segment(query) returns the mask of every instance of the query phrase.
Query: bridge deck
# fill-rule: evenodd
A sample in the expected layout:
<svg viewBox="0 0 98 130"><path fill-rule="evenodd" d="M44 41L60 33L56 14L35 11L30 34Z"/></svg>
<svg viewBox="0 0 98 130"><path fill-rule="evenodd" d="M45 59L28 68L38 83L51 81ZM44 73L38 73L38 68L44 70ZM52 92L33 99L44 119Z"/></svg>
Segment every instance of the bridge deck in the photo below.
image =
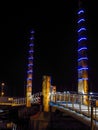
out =
<svg viewBox="0 0 98 130"><path fill-rule="evenodd" d="M91 119L91 108L90 106L88 110L88 106L85 105L81 105L81 109L78 104L74 104L74 107L73 104L69 103L69 105L67 102L67 104L63 102L64 103L60 102L55 102L57 103L51 102L50 105L51 106L54 108L64 112L68 114L74 118L80 121L89 126L91 126L91 122L92 124ZM98 114L95 113L98 113L98 107L96 108L94 108L93 111L93 125L95 129L93 130L98 130Z"/></svg>

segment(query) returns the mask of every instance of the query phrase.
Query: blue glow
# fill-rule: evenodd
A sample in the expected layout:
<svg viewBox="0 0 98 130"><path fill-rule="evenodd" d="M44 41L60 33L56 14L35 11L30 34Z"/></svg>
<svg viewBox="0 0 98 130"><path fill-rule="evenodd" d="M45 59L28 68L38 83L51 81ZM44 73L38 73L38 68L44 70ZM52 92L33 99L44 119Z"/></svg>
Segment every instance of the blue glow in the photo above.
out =
<svg viewBox="0 0 98 130"><path fill-rule="evenodd" d="M86 28L80 28L78 31L78 33L82 31L86 31Z"/></svg>
<svg viewBox="0 0 98 130"><path fill-rule="evenodd" d="M30 60L34 58L32 57L27 58Z"/></svg>
<svg viewBox="0 0 98 130"><path fill-rule="evenodd" d="M78 52L85 49L86 51L87 47L83 47L79 49L78 48Z"/></svg>
<svg viewBox="0 0 98 130"><path fill-rule="evenodd" d="M33 53L34 51L33 50L29 50L29 53Z"/></svg>
<svg viewBox="0 0 98 130"><path fill-rule="evenodd" d="M78 79L78 81L84 80L88 80L88 78L82 78Z"/></svg>
<svg viewBox="0 0 98 130"><path fill-rule="evenodd" d="M35 33L33 29L31 32L32 34Z"/></svg>
<svg viewBox="0 0 98 130"><path fill-rule="evenodd" d="M86 57L81 57L83 58L79 58L78 61L84 60L88 60L88 58Z"/></svg>
<svg viewBox="0 0 98 130"><path fill-rule="evenodd" d="M81 10L77 13L79 14L84 13L84 10Z"/></svg>
<svg viewBox="0 0 98 130"><path fill-rule="evenodd" d="M28 71L26 72L28 73L32 73L34 71L30 70Z"/></svg>
<svg viewBox="0 0 98 130"><path fill-rule="evenodd" d="M31 37L30 40L33 40L34 38L35 37Z"/></svg>
<svg viewBox="0 0 98 130"><path fill-rule="evenodd" d="M32 43L28 45L30 46L30 47L35 45Z"/></svg>
<svg viewBox="0 0 98 130"><path fill-rule="evenodd" d="M32 80L32 78L27 78L27 80Z"/></svg>
<svg viewBox="0 0 98 130"><path fill-rule="evenodd" d="M33 64L28 64L28 67L33 66Z"/></svg>
<svg viewBox="0 0 98 130"><path fill-rule="evenodd" d="M82 38L81 38L77 41L79 42L83 40L87 40L88 39L84 37Z"/></svg>
<svg viewBox="0 0 98 130"><path fill-rule="evenodd" d="M86 67L78 69L78 71L85 70L89 70L87 69L89 68Z"/></svg>
<svg viewBox="0 0 98 130"><path fill-rule="evenodd" d="M84 22L86 20L84 19L80 19L78 22L79 25L80 22Z"/></svg>

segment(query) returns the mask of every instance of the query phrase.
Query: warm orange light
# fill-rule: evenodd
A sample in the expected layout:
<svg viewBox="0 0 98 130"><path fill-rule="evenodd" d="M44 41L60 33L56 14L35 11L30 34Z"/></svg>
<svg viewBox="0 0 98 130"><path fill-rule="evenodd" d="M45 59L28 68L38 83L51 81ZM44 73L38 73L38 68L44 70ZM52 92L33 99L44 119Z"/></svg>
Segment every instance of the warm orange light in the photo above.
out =
<svg viewBox="0 0 98 130"><path fill-rule="evenodd" d="M49 105L50 97L49 99L50 94L49 96L50 92L51 81L51 77L49 76L43 76L43 80L42 89L43 101L44 111L47 111L48 113L49 109Z"/></svg>

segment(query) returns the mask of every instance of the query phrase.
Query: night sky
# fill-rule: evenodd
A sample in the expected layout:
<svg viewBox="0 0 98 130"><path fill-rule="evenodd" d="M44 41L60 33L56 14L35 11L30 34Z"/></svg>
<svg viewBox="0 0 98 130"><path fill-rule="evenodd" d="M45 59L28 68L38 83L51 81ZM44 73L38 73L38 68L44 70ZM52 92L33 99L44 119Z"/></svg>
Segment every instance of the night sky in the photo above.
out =
<svg viewBox="0 0 98 130"><path fill-rule="evenodd" d="M31 2L33 3L28 2L20 4L21 3L2 3L0 11L0 69L0 82L5 82L7 91L8 91L9 95L14 96L23 96L25 92L27 73L28 56L30 32L33 28L35 30L34 51L34 58L33 63L34 61L33 72L33 92L41 91L42 83L42 79L43 75L47 75L51 76L52 80L51 79L52 85L57 85L57 90L60 91L68 90L72 91L77 90L77 31L76 33L77 27L77 20L78 0L64 0L58 1L54 0L48 0L46 1L44 0L42 1ZM97 15L98 10L97 1L95 0L83 0L86 11L87 28L88 38L88 47L89 69L89 73L90 87L93 91L98 92L98 57L97 45L98 41L98 32L97 34L98 26L98 13Z"/></svg>

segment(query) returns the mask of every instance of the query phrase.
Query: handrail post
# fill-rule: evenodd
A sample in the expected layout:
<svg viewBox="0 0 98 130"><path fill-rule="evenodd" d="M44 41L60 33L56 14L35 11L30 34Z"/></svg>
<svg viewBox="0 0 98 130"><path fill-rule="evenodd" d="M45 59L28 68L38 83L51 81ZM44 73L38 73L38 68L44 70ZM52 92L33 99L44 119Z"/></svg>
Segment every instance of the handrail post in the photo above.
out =
<svg viewBox="0 0 98 130"><path fill-rule="evenodd" d="M90 100L91 102L90 97L88 94L88 117L90 114L90 109L89 111L90 104Z"/></svg>
<svg viewBox="0 0 98 130"><path fill-rule="evenodd" d="M83 99L82 100L83 96L83 95L78 96L80 97L79 108L81 114L81 104L83 103L81 103Z"/></svg>
<svg viewBox="0 0 98 130"><path fill-rule="evenodd" d="M74 94L72 94L72 107L74 110Z"/></svg>
<svg viewBox="0 0 98 130"><path fill-rule="evenodd" d="M91 99L91 130L93 130L93 101Z"/></svg>

